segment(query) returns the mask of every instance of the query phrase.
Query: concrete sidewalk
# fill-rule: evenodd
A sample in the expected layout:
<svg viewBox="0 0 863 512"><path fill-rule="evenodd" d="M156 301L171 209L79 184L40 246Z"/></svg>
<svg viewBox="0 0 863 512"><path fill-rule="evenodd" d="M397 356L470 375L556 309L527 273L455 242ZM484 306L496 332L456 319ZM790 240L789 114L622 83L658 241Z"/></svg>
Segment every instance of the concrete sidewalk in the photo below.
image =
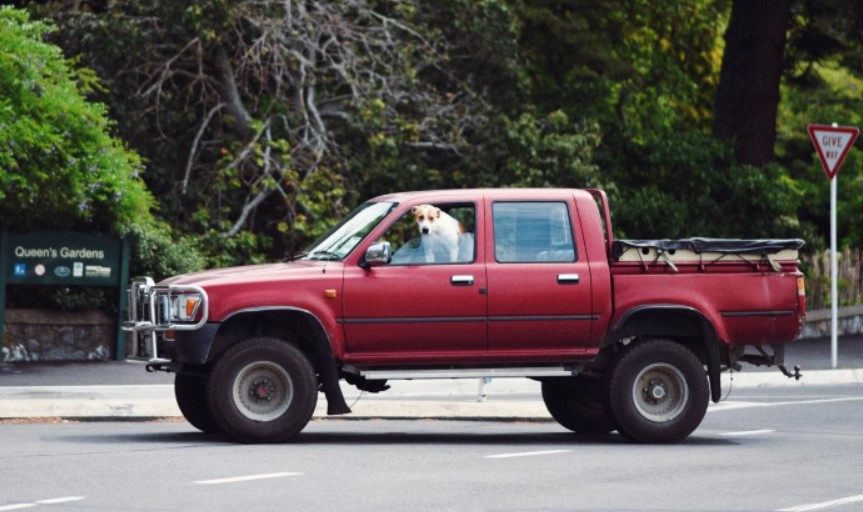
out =
<svg viewBox="0 0 863 512"><path fill-rule="evenodd" d="M394 381L390 390L377 395L359 392L351 386L343 387L348 403L354 412L349 416L355 418L458 418L551 419L540 397L540 383L526 379L496 379L484 386L484 395L480 394L480 381L471 380L416 381ZM172 384L137 384L133 385L42 386L0 387L0 418L111 418L126 419L182 416L174 400ZM839 370L819 370L806 373L801 381L790 380L778 373L755 372L734 374L734 389L764 386L813 386L821 384L863 384L863 369L843 369ZM321 417L326 415L326 404L322 395L314 416ZM727 389L730 376L723 375L723 389Z"/></svg>
<svg viewBox="0 0 863 512"><path fill-rule="evenodd" d="M0 366L0 418L67 418L134 419L181 416L173 395L173 375L164 373L148 374L140 362L103 362L96 363L39 364L27 363ZM390 390L379 394L360 393L356 388L343 384L344 394L353 411L351 418L479 418L551 420L540 396L540 383L526 379L497 379L485 384L478 379L455 380L393 381ZM767 369L746 366L743 372L723 375L723 389L727 389L732 377L734 389L767 386L814 386L826 384L863 384L863 338L846 338L840 342L840 367L831 369L829 340L801 340L789 346L786 358L789 367L799 363L803 368L803 377L799 382L787 378L774 368ZM315 416L325 416L326 404L321 394Z"/></svg>

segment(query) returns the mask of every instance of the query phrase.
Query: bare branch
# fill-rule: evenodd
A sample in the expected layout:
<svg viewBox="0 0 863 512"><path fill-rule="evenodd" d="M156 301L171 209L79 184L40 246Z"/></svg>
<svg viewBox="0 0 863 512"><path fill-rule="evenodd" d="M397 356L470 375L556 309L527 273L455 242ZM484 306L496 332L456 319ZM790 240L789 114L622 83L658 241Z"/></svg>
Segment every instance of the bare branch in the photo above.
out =
<svg viewBox="0 0 863 512"><path fill-rule="evenodd" d="M221 235L231 236L248 227L257 209L272 192L285 198L288 224L302 208L304 181L324 167L351 174L342 127L369 129L367 112L374 112L373 128L404 142L405 124L411 124L410 140L402 143L409 149L459 154L464 134L483 125L487 108L479 97L447 71L447 43L439 34L426 31L400 15L401 9L386 10L395 3L361 0L239 0L227 3L229 28L220 25L216 38L191 37L178 43L176 32L169 31L160 18L139 16L152 40L147 54L136 55L125 72L141 76L138 95L148 103L141 113L154 115L160 132L163 112L185 109L202 113L201 118L176 129L175 117L164 128L163 138L175 137L184 129L183 140L190 140L180 193L185 197L195 190L213 192L205 197L216 220L227 211L233 226ZM203 151L205 134L223 148L235 148L228 163ZM225 190L217 180L220 172L238 176L240 190ZM421 0L398 0L399 5L420 5ZM209 166L212 172L193 175L193 169ZM299 182L285 184L287 174L299 176ZM429 73L435 73L435 84L424 79ZM192 180L202 180L199 187L190 187ZM260 127L252 120L264 120Z"/></svg>
<svg viewBox="0 0 863 512"><path fill-rule="evenodd" d="M266 188L262 188L253 198L244 205L240 214L230 230L219 235L224 238L229 238L235 236L242 229L248 218L263 201L273 190Z"/></svg>
<svg viewBox="0 0 863 512"><path fill-rule="evenodd" d="M197 133L190 149L181 189L182 195L186 195L192 167L195 159L198 153L198 148L200 140L214 115L224 107L225 103L219 103L208 112Z"/></svg>

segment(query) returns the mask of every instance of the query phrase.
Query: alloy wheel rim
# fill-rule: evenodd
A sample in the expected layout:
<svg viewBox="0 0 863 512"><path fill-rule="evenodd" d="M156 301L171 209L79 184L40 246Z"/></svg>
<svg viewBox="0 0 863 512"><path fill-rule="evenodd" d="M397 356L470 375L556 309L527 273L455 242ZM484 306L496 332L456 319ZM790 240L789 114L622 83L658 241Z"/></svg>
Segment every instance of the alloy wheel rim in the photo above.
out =
<svg viewBox="0 0 863 512"><path fill-rule="evenodd" d="M242 415L250 420L262 422L274 420L283 415L288 409L293 401L294 387L291 377L285 369L276 363L265 361L256 361L245 366L237 374L232 387L232 398L235 406Z"/></svg>
<svg viewBox="0 0 863 512"><path fill-rule="evenodd" d="M685 408L689 398L689 388L685 378L681 371L674 366L666 363L655 363L646 367L638 373L633 384L632 393L634 404L639 413L649 421L658 422L672 421L679 416Z"/></svg>

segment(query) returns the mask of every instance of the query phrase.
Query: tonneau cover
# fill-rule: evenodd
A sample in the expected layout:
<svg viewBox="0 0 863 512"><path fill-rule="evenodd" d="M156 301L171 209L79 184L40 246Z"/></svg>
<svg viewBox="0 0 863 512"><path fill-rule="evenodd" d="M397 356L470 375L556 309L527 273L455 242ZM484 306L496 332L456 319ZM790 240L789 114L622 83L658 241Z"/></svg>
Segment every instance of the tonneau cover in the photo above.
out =
<svg viewBox="0 0 863 512"><path fill-rule="evenodd" d="M778 253L784 250L799 250L806 243L800 239L727 239L695 237L691 238L672 240L668 239L652 240L615 240L613 247L613 258L617 259L629 248L652 249L668 251L688 250L697 254L708 253L739 254L760 254L764 255Z"/></svg>

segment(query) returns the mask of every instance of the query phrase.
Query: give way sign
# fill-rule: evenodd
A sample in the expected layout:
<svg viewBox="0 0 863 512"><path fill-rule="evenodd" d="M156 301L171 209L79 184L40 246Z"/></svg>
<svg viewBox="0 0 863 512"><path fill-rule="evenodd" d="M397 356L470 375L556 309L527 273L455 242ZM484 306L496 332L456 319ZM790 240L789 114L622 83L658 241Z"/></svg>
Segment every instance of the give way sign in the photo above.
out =
<svg viewBox="0 0 863 512"><path fill-rule="evenodd" d="M838 172L844 160L859 134L859 129L855 127L845 127L809 124L808 129L809 135L818 153L824 171L827 175L831 182Z"/></svg>

